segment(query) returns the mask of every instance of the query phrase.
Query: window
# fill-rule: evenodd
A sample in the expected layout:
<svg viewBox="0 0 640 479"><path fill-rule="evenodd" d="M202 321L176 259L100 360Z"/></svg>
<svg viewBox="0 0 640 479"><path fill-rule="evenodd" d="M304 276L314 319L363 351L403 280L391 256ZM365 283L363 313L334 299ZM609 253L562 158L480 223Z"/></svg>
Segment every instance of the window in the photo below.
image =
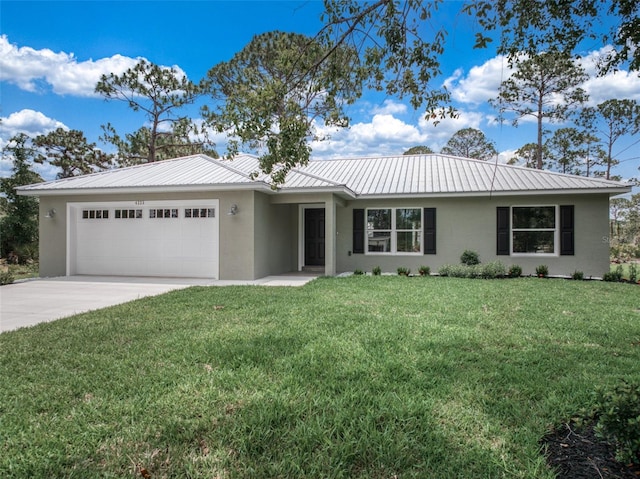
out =
<svg viewBox="0 0 640 479"><path fill-rule="evenodd" d="M555 254L556 250L556 206L536 206L534 207L512 207L512 252L524 254Z"/></svg>
<svg viewBox="0 0 640 479"><path fill-rule="evenodd" d="M116 219L141 219L143 216L141 209L117 209L113 212Z"/></svg>
<svg viewBox="0 0 640 479"><path fill-rule="evenodd" d="M164 209L161 208L157 209L149 209L149 218L178 218L178 209L170 209L166 208Z"/></svg>
<svg viewBox="0 0 640 479"><path fill-rule="evenodd" d="M215 208L187 208L184 210L185 218L215 218Z"/></svg>
<svg viewBox="0 0 640 479"><path fill-rule="evenodd" d="M85 219L108 219L109 217L109 210L95 209L87 209L82 211L82 218Z"/></svg>
<svg viewBox="0 0 640 479"><path fill-rule="evenodd" d="M366 252L371 253L412 254L422 254L422 208L381 208L379 209L368 209L366 220L367 225L366 244Z"/></svg>

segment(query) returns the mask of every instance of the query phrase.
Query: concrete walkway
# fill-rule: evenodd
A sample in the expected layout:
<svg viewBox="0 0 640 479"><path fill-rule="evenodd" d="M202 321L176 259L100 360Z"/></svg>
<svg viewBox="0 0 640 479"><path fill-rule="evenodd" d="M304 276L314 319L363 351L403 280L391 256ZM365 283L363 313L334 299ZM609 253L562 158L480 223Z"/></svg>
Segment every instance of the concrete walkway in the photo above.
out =
<svg viewBox="0 0 640 479"><path fill-rule="evenodd" d="M316 278L316 276L293 274L290 275L271 276L254 281L227 281L191 278L156 278L76 276L29 280L0 287L0 333L58 319L80 313L123 303L148 296L152 296L195 285L210 286L249 285L278 286L301 286Z"/></svg>

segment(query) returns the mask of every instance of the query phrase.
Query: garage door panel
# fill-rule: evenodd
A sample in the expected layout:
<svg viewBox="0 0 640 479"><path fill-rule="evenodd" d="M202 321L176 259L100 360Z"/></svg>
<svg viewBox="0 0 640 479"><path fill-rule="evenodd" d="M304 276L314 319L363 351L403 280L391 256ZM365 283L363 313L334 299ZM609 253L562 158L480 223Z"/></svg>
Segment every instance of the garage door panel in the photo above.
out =
<svg viewBox="0 0 640 479"><path fill-rule="evenodd" d="M218 269L218 217L185 217L185 206L192 206L192 201L178 202L148 202L136 218L115 217L128 207L116 203L102 204L82 204L74 207L76 220L75 228L69 228L76 233L70 240L70 251L75 252L75 270L71 274L201 277L216 278ZM83 219L83 211L109 211L107 219L89 218L87 213ZM217 211L218 203L216 199L198 202L197 206ZM150 209L163 212L153 214L170 214L178 217L151 217Z"/></svg>

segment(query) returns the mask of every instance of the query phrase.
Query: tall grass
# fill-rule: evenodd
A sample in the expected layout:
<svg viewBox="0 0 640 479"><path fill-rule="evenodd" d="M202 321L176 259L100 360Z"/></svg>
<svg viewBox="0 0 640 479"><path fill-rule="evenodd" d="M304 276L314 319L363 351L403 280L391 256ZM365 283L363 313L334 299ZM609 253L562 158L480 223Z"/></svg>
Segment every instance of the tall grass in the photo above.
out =
<svg viewBox="0 0 640 479"><path fill-rule="evenodd" d="M621 379L640 381L640 296L636 287L625 284L529 279L485 281L450 278L355 277L320 279L302 288L197 287L0 335L0 477L197 477L208 478L285 477L374 478L409 477L468 478L489 477L552 478L540 451L539 440L550 427L590 404L595 386L616 384Z"/></svg>

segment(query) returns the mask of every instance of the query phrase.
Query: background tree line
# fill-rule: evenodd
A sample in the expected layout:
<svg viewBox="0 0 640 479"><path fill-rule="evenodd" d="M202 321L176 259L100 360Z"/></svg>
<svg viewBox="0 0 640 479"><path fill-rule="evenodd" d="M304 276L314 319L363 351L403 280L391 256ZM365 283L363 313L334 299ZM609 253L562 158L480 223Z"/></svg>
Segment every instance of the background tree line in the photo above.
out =
<svg viewBox="0 0 640 479"><path fill-rule="evenodd" d="M149 162L201 152L218 156L208 136L209 130L229 134L229 156L242 149L258 151L261 171L270 175L275 185L282 183L291 167L309 162L311 139L322 139L314 127L316 121L345 128L350 124L344 108L358 100L366 88L385 92L390 96L407 99L415 109L422 108L431 121L457 116L447 89L432 85L440 73L440 60L448 33L433 26L432 18L441 0L433 2L385 0L363 3L353 0L324 0L323 28L313 37L276 31L257 35L229 61L216 65L196 84L175 68L164 68L144 60L122 74L103 75L94 90L109 101L121 101L143 116L143 126L134 132L118 132L112 124L103 125L102 140L114 146L116 152L109 155L87 140L81 131L59 129L31 140L20 135L11 139L3 153L14 160L13 177L3 180L4 206L2 256L20 245L9 232L18 199L7 192L29 177L23 171L33 162L47 162L60 169L59 178L120 166ZM610 100L592 108L583 108L588 96L579 86L587 78L575 58L580 41L593 40L614 46L600 67L603 73L624 64L632 71L640 70L640 42L639 3L629 0L551 0L533 3L526 0L471 0L463 4L460 13L475 16L479 29L474 47L484 48L497 37L497 53L506 55L515 73L501 84L499 95L491 101L502 120L516 124L530 116L537 121L537 138L517 151L517 161L535 168L551 167L560 171L613 178L611 171L616 162L614 147L619 138L640 131L639 108L634 100ZM465 129L455 133L442 151L449 154L487 159L495 156L495 146L479 130ZM197 121L183 114L184 108L203 96L202 120ZM597 39L593 33L593 23L604 17L609 18L612 28ZM563 123L573 119L574 126L558 129L552 134L544 129L547 123Z"/></svg>

